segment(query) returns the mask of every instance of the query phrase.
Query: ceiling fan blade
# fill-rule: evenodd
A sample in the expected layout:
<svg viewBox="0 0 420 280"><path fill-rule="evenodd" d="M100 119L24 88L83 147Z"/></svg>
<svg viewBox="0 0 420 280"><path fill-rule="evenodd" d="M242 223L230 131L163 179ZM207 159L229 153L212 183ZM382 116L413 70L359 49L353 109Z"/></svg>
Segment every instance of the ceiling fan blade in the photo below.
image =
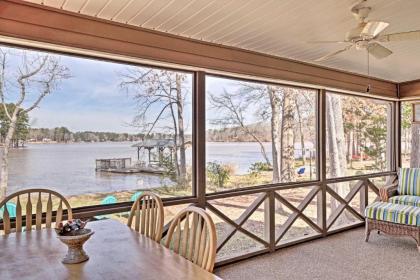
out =
<svg viewBox="0 0 420 280"><path fill-rule="evenodd" d="M350 49L353 45L350 45L345 48L328 54L319 58L313 61L319 62L324 61L338 54L346 51Z"/></svg>
<svg viewBox="0 0 420 280"><path fill-rule="evenodd" d="M341 44L346 43L350 43L347 41L307 41L307 43L316 44L322 44L337 43Z"/></svg>
<svg viewBox="0 0 420 280"><path fill-rule="evenodd" d="M392 51L385 47L377 43L371 43L370 45L369 43L368 49L367 47L368 52L376 58L378 59L382 59L392 54Z"/></svg>
<svg viewBox="0 0 420 280"><path fill-rule="evenodd" d="M379 34L389 26L389 23L380 21L370 21L366 23L362 30L361 35L364 36L375 37Z"/></svg>
<svg viewBox="0 0 420 280"><path fill-rule="evenodd" d="M381 42L400 41L419 40L420 40L420 30L416 30L418 31L413 31L396 33L390 34L382 35L377 38L377 40Z"/></svg>

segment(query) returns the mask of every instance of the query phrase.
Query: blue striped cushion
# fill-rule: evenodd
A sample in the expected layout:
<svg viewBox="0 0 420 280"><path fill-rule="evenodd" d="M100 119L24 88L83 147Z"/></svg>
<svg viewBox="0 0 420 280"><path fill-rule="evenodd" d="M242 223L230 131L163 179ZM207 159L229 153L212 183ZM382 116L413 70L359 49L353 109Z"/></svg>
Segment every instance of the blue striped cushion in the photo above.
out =
<svg viewBox="0 0 420 280"><path fill-rule="evenodd" d="M400 168L399 172L399 176L398 193L401 195L411 195L420 196L420 168Z"/></svg>
<svg viewBox="0 0 420 280"><path fill-rule="evenodd" d="M420 196L400 195L402 196L394 196L389 199L388 202L398 204L413 206L420 207Z"/></svg>
<svg viewBox="0 0 420 280"><path fill-rule="evenodd" d="M415 226L420 226L420 207L409 206L405 205L389 203L385 202L375 202L368 206L365 210L365 217L370 219L383 221L401 224Z"/></svg>

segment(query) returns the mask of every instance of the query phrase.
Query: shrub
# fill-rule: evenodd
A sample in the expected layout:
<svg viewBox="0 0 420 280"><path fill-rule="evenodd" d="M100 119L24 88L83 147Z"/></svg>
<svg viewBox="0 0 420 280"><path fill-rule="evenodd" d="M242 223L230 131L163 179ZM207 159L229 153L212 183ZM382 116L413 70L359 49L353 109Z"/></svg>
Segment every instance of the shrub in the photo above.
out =
<svg viewBox="0 0 420 280"><path fill-rule="evenodd" d="M271 171L272 169L272 168L268 163L264 162L256 162L252 164L249 169L249 172L251 176L256 177L262 173L260 172L267 171Z"/></svg>
<svg viewBox="0 0 420 280"><path fill-rule="evenodd" d="M219 188L223 188L229 179L233 171L233 169L231 166L218 163L219 162L208 162L206 168L207 172L207 176L210 182L214 185L218 186Z"/></svg>

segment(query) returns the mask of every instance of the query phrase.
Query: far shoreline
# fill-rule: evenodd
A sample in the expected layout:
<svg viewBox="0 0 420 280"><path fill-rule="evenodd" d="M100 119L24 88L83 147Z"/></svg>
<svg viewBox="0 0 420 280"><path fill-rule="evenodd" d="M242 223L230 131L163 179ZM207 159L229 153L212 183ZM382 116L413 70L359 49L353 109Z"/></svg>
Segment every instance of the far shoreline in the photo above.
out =
<svg viewBox="0 0 420 280"><path fill-rule="evenodd" d="M61 144L87 144L106 143L136 143L141 141L95 141L91 142L87 141L73 142L72 141L66 142L48 141L50 142L34 141L36 142L25 142L24 145L32 144L36 145ZM208 141L205 143L258 143L255 141ZM265 141L261 143L272 143L269 141ZM0 147L5 146L2 144L0 144Z"/></svg>

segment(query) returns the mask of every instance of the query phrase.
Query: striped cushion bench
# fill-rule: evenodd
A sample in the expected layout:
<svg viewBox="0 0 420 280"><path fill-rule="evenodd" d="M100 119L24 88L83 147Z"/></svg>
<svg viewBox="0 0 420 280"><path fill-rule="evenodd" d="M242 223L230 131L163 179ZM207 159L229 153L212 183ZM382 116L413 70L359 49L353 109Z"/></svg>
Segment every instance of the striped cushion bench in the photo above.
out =
<svg viewBox="0 0 420 280"><path fill-rule="evenodd" d="M366 218L400 224L407 225L416 226L420 227L420 207L384 202L376 202L366 207L365 212Z"/></svg>
<svg viewBox="0 0 420 280"><path fill-rule="evenodd" d="M420 207L420 196L402 195L397 195L399 196L394 196L390 198L389 198L388 202L390 203L406 205Z"/></svg>

